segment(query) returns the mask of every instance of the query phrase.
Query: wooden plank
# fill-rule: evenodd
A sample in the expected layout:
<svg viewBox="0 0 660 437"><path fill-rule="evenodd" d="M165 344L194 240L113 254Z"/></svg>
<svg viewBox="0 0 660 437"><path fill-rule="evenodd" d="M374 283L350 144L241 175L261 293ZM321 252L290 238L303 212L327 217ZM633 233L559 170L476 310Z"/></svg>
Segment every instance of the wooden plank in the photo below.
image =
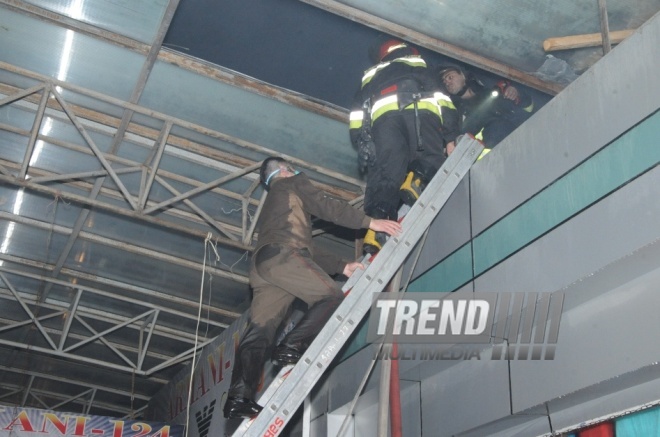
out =
<svg viewBox="0 0 660 437"><path fill-rule="evenodd" d="M601 33L594 33L592 34L587 34L548 38L543 43L543 47L546 52L571 49L597 46L602 45L602 37ZM610 42L613 44L619 43L632 34L636 30L625 30L619 31L610 32Z"/></svg>

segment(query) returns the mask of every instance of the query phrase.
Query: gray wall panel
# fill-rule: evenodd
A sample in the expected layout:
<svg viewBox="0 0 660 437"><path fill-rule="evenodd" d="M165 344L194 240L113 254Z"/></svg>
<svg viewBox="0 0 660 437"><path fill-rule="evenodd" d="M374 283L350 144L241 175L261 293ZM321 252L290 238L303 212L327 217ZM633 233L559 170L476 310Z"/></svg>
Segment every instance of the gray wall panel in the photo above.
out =
<svg viewBox="0 0 660 437"><path fill-rule="evenodd" d="M324 375L321 384L317 385L312 395L312 417L316 417L328 411L333 411L350 402L355 394L356 390L367 371L373 357L373 353L370 346L358 352L339 364ZM376 385L380 371L378 365L373 371L369 383L365 388L365 392L372 388L373 375L375 375Z"/></svg>
<svg viewBox="0 0 660 437"><path fill-rule="evenodd" d="M509 411L509 403L506 361L463 361L458 365L425 379L422 384L422 435L427 436L451 436L463 431L471 429L508 415Z"/></svg>
<svg viewBox="0 0 660 437"><path fill-rule="evenodd" d="M657 80L657 73L660 69L660 59L657 55L657 42L660 38L660 15L657 15L564 90L525 123L524 128L518 129L489 154L475 165L472 180L474 231L478 233L571 168L630 128L640 120L658 109L660 100L660 85Z"/></svg>
<svg viewBox="0 0 660 437"><path fill-rule="evenodd" d="M521 411L557 397L569 395L575 391L591 387L595 396L601 393L597 385L609 380L638 370L660 360L660 351L657 347L657 334L660 330L660 319L657 315L657 309L660 305L660 267L649 273L639 277L611 291L605 291L598 297L565 312L562 316L556 355L553 361L515 361L511 362L514 412ZM572 290L568 289L565 296L568 302L572 297ZM534 385L534 390L529 390L530 384Z"/></svg>
<svg viewBox="0 0 660 437"><path fill-rule="evenodd" d="M525 291L544 292L559 290L639 248L650 241L660 238L660 204L657 200L660 183L660 168L656 167L559 227L476 279L476 291L521 292Z"/></svg>
<svg viewBox="0 0 660 437"><path fill-rule="evenodd" d="M467 176L461 181L456 189L431 225L428 238L417 263L412 280L430 268L440 260L444 258L470 240L469 184ZM408 277L410 264L409 260L404 271L404 278Z"/></svg>

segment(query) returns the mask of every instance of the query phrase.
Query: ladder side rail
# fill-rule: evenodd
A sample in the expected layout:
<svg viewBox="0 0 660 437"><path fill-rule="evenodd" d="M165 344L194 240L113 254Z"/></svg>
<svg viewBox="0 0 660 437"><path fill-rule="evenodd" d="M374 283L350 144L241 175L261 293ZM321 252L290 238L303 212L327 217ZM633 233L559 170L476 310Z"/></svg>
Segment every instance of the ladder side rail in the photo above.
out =
<svg viewBox="0 0 660 437"><path fill-rule="evenodd" d="M356 328L358 323L370 309L374 293L380 293L405 260L479 155L483 148L482 144L472 138L465 136L455 150L423 192L402 223L403 229L399 236L391 237L361 276L348 295L321 331L297 364L251 425L246 435L259 436L269 433L274 436L279 434L304 399Z"/></svg>

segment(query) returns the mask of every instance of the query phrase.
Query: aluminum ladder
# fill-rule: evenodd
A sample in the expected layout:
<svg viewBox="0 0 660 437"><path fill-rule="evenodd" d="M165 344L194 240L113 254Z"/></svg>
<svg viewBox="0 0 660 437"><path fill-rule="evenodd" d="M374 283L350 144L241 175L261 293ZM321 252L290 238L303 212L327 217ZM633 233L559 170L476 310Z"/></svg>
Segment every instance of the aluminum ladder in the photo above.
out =
<svg viewBox="0 0 660 437"><path fill-rule="evenodd" d="M364 271L358 270L359 277L348 282L344 288L353 288L295 366L284 366L257 402L264 407L260 414L254 419L245 419L232 436L278 436L354 331L358 324L371 307L373 294L382 291L406 259L424 233L483 150L483 144L466 134L460 139L455 150L447 159L402 221L402 231L399 236L391 237Z"/></svg>

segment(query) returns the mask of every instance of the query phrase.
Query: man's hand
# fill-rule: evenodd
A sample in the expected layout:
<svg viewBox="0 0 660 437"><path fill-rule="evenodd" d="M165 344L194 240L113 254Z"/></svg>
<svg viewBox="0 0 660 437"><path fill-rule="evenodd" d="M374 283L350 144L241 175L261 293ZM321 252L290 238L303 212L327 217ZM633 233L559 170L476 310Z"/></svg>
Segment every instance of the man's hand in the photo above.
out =
<svg viewBox="0 0 660 437"><path fill-rule="evenodd" d="M396 221L381 219L372 219L368 228L377 232L384 232L390 235L397 235L401 232L402 226Z"/></svg>
<svg viewBox="0 0 660 437"><path fill-rule="evenodd" d="M519 102L519 95L518 91L515 87L510 85L510 86L506 87L505 91L504 92L504 98L510 100L514 101L514 103L518 104Z"/></svg>
<svg viewBox="0 0 660 437"><path fill-rule="evenodd" d="M517 106L520 102L520 96L518 90L512 85L508 81L502 80L497 83L497 86L500 90L502 94L505 99L512 100Z"/></svg>
<svg viewBox="0 0 660 437"><path fill-rule="evenodd" d="M454 151L456 143L453 141L447 143L446 148L447 156L448 156Z"/></svg>
<svg viewBox="0 0 660 437"><path fill-rule="evenodd" d="M347 264L344 268L342 273L347 277L351 277L354 272L358 269L364 269L364 265L359 262L352 262Z"/></svg>

